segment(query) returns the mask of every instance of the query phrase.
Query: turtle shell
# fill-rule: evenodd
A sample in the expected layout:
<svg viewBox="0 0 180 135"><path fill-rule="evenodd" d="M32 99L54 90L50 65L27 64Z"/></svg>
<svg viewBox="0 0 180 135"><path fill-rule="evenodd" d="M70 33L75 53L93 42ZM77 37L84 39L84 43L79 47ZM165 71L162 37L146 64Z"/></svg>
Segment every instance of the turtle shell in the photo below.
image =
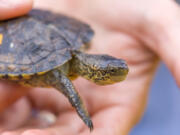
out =
<svg viewBox="0 0 180 135"><path fill-rule="evenodd" d="M33 74L41 72L46 72L56 67L60 66L72 58L70 50L78 50L82 47L87 45L90 41L94 33L90 26L84 23L73 18L71 18L61 14L56 14L48 11L40 10L36 9L31 11L28 15L21 17L5 21L0 21L0 75L15 75L13 76L24 74Z"/></svg>

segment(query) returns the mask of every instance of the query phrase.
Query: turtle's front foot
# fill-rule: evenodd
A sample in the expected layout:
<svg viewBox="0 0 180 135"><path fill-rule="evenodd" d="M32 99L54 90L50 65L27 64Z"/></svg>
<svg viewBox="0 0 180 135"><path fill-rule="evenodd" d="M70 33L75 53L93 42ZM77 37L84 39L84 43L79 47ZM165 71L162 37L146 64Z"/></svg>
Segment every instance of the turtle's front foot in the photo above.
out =
<svg viewBox="0 0 180 135"><path fill-rule="evenodd" d="M88 127L89 127L90 131L94 130L93 129L93 124L87 111L81 99L81 98L78 93L75 89L72 83L64 74L59 71L55 70L51 71L48 75L48 80L47 78L49 85L50 85L55 88L62 93L67 97L71 104L76 110L76 111L81 118Z"/></svg>

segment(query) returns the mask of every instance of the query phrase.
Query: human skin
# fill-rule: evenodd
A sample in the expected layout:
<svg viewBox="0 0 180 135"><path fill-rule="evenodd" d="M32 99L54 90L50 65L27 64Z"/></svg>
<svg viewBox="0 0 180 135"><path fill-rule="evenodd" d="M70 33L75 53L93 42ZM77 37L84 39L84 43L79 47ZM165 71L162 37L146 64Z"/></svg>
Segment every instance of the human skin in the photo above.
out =
<svg viewBox="0 0 180 135"><path fill-rule="evenodd" d="M125 81L114 85L104 86L98 86L81 78L77 79L74 83L77 89L83 98L91 115L94 125L94 129L91 135L127 135L141 117L145 108L148 95L148 91L156 69L158 65L159 60L162 60L167 66L171 72L180 87L180 63L179 59L180 45L180 10L178 5L172 0L137 0L133 1L129 0L124 1L122 0L75 0L36 0L34 3L35 7L52 10L56 12L63 13L76 17L90 24L95 31L95 36L92 42L92 47L89 53L106 53L126 60L129 66L130 71L126 80ZM8 82L1 82L0 89L0 110L2 113L1 118L0 129L3 135L70 135L74 134L81 135L90 135L89 129L88 129L79 118L68 102L63 96L53 89L46 89L40 88L28 89ZM56 114L57 118L57 122L50 126L42 129L38 129L43 123L29 126L27 123L31 110L35 108L42 110L47 109ZM16 12L12 9L4 10L2 5L0 2L0 18L4 19L18 15L22 15L21 10L27 12L31 7L32 2L28 0L27 3L21 4L20 8L16 8ZM3 13L12 12L16 15L6 17ZM24 95L26 95L15 103L14 105L10 105ZM20 126L25 123L28 126ZM36 130L32 128L36 126ZM11 128L11 132L7 130ZM22 0L17 1L26 2Z"/></svg>

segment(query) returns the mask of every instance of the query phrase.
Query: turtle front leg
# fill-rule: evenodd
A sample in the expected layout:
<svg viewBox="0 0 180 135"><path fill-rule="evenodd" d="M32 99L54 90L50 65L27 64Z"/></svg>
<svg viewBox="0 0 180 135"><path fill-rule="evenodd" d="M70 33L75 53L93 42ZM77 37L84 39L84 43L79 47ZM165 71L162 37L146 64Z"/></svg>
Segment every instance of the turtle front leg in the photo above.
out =
<svg viewBox="0 0 180 135"><path fill-rule="evenodd" d="M87 111L81 99L81 98L78 93L75 89L72 83L64 74L57 70L55 70L51 71L51 72L47 74L48 81L47 83L53 87L55 88L66 96L71 104L76 110L76 111L81 118L84 122L90 129L91 131L93 128L93 124Z"/></svg>

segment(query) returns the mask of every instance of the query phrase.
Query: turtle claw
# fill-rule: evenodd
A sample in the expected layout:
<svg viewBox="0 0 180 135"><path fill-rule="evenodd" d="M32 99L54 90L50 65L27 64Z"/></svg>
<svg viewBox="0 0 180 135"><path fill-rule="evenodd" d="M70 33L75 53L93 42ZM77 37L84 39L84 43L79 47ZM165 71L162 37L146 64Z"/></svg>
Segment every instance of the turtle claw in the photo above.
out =
<svg viewBox="0 0 180 135"><path fill-rule="evenodd" d="M91 133L94 127L93 124L94 123L90 120L92 119L87 119L89 120L85 121L85 124L89 127L90 131Z"/></svg>

